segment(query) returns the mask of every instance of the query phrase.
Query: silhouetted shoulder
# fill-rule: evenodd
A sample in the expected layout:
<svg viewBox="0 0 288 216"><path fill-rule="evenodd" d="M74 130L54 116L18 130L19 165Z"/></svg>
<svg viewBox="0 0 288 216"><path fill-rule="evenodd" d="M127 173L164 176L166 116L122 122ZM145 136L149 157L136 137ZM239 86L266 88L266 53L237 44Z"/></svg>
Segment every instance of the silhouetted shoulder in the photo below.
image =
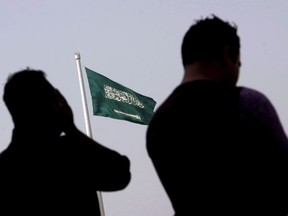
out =
<svg viewBox="0 0 288 216"><path fill-rule="evenodd" d="M242 100L246 100L247 102L252 101L254 101L266 103L272 105L270 101L267 96L263 93L255 89L250 88L246 87L239 87L240 91L240 95Z"/></svg>
<svg viewBox="0 0 288 216"><path fill-rule="evenodd" d="M240 105L240 111L242 111L242 113L246 113L251 112L255 115L260 117L262 115L266 116L265 117L265 118L269 118L272 120L278 119L278 116L276 110L273 105L272 103L266 95L257 90L246 87L239 87L240 91L239 103Z"/></svg>
<svg viewBox="0 0 288 216"><path fill-rule="evenodd" d="M284 129L278 114L274 106L267 96L263 93L257 90L245 87L239 87L240 92L239 103L239 110L240 118L245 121L249 124L249 128L253 128L253 127L257 128L262 131L262 137L268 137L266 136L272 137L273 143L281 143L281 146L285 148L288 153L288 142L287 135ZM265 141L268 142L268 139ZM246 121L249 120L249 122Z"/></svg>

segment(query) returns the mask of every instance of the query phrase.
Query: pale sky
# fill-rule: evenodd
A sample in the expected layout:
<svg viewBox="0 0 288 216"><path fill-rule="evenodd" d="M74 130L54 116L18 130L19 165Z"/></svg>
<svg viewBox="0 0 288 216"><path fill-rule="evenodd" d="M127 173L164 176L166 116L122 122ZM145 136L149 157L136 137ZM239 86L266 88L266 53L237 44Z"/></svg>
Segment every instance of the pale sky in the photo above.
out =
<svg viewBox="0 0 288 216"><path fill-rule="evenodd" d="M49 81L63 93L72 109L77 127L85 132L85 124L77 70L74 54L79 51L81 58L82 70L87 67L139 93L153 98L157 102L156 109L182 79L183 73L181 62L180 48L183 36L186 31L195 20L213 13L224 20L234 22L238 27L238 33L241 38L241 50L242 64L239 84L259 90L268 96L275 107L286 132L288 128L288 101L285 96L288 89L288 14L288 0L253 0L249 1L237 0L93 0L0 0L0 24L1 52L0 93L2 98L4 85L9 74L28 67L45 71ZM132 180L125 190L116 192L102 193L105 216L173 216L173 209L148 157L145 140L147 126L93 115L90 94L85 75L84 77L85 87L93 138L102 144L128 156L131 162ZM13 124L9 113L1 98L0 103L0 152L10 143Z"/></svg>

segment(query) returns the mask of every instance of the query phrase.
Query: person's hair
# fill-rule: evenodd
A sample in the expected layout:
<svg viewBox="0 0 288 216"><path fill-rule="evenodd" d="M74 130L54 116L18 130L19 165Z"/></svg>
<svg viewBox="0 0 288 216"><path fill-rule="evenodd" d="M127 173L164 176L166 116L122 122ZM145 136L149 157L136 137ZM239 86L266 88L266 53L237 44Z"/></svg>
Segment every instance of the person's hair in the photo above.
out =
<svg viewBox="0 0 288 216"><path fill-rule="evenodd" d="M45 116L45 111L51 108L51 105L55 99L55 93L54 95L55 88L50 84L46 78L46 74L40 70L35 70L27 68L9 75L6 83L4 89L3 99L6 105L14 120L19 119L28 118L33 116L37 116L37 113L43 113Z"/></svg>
<svg viewBox="0 0 288 216"><path fill-rule="evenodd" d="M228 50L228 54L231 58L233 62L236 62L237 56L239 55L240 47L240 39L237 33L237 26L228 22L222 20L216 16L212 14L212 16L200 19L195 22L188 30L184 36L181 49L182 55L182 62L184 66L191 64L198 61L206 62L210 62L214 60L220 60L223 56L224 50L227 46Z"/></svg>

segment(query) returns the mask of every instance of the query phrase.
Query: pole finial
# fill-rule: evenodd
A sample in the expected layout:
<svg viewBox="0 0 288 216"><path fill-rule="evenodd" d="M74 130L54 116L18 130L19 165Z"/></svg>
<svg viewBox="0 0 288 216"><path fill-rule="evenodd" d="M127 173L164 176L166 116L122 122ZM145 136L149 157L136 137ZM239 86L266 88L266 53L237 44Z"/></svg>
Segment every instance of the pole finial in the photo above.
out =
<svg viewBox="0 0 288 216"><path fill-rule="evenodd" d="M80 54L81 53L77 52L74 54L75 60L81 59L80 58Z"/></svg>

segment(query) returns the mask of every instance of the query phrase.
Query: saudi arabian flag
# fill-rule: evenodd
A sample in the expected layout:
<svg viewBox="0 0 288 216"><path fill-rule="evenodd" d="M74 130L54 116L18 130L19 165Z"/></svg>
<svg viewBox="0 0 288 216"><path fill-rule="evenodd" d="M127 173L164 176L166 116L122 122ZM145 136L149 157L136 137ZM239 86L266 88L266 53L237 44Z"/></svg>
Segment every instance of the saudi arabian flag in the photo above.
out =
<svg viewBox="0 0 288 216"><path fill-rule="evenodd" d="M94 115L108 117L122 120L126 120L132 122L140 124L148 125L153 114L156 103L152 98L142 95L120 84L113 81L108 78L85 67L86 72L90 89L91 97L92 95L93 113Z"/></svg>

